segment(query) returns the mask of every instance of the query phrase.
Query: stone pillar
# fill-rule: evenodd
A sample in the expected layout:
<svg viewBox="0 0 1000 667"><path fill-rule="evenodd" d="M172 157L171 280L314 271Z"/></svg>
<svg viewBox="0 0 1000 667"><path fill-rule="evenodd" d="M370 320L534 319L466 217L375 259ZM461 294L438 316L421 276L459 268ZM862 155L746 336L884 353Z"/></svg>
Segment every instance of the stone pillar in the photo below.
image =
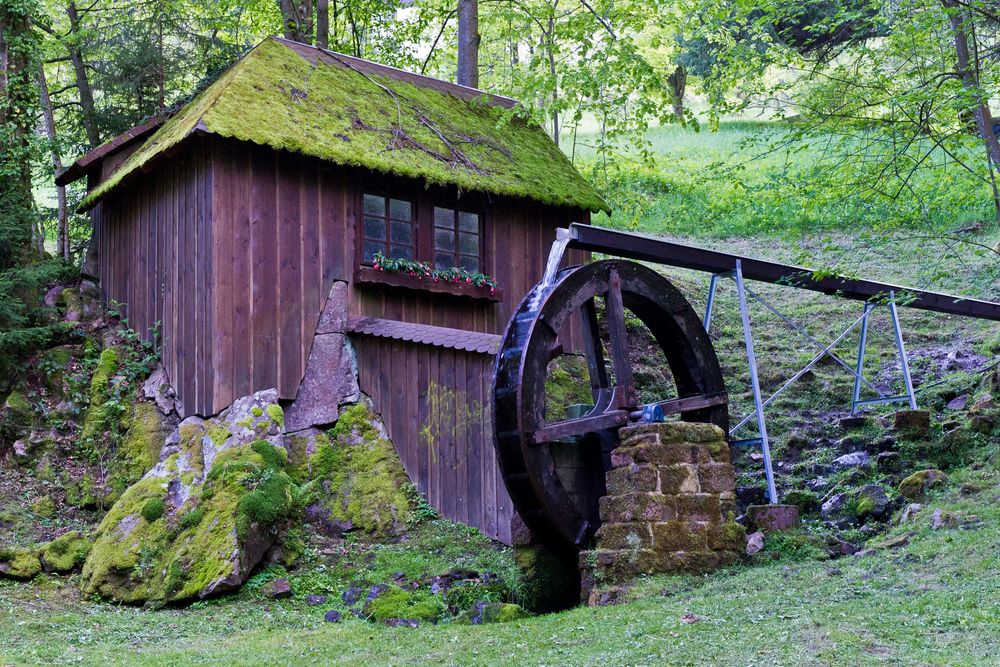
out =
<svg viewBox="0 0 1000 667"><path fill-rule="evenodd" d="M735 522L735 474L724 432L715 425L683 422L667 422L623 428L620 432L621 444L612 454L612 469L607 474L607 495L600 500L601 526L596 535L596 549L580 553L582 597L590 605L613 603L624 587L635 575L686 571L702 572L738 562L745 550L746 536L744 528Z"/></svg>

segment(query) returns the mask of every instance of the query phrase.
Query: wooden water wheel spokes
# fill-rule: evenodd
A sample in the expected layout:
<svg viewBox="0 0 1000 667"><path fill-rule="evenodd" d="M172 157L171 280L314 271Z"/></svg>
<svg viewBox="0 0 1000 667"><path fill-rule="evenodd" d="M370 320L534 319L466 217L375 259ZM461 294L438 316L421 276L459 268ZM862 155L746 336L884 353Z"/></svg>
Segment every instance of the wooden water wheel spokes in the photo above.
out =
<svg viewBox="0 0 1000 667"><path fill-rule="evenodd" d="M497 359L494 393L495 444L504 479L515 506L536 537L559 551L576 551L587 546L600 523L597 501L606 493L605 476L620 427L663 414L674 414L687 421L706 421L728 428L727 399L719 365L702 323L679 291L668 280L642 265L622 260L606 260L562 270L550 284L538 284L525 296L505 332ZM545 420L545 385L549 361L561 353L570 318L578 318L594 406L584 415L553 422ZM626 310L643 323L660 347L676 386L677 395L641 404L629 355ZM603 308L607 344L601 338L599 301ZM604 349L610 355L610 373Z"/></svg>

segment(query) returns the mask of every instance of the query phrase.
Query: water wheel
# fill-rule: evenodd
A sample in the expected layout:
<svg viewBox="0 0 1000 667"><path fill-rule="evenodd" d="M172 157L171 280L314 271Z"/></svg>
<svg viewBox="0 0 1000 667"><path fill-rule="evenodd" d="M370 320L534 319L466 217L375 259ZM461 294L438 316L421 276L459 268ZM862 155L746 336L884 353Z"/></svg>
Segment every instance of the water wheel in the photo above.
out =
<svg viewBox="0 0 1000 667"><path fill-rule="evenodd" d="M589 545L599 524L598 500L606 493L605 474L610 466L610 452L617 444L617 430L628 424L679 416L682 420L714 423L727 430L728 410L723 378L714 350L698 316L677 288L659 274L637 263L621 260L605 260L561 270L551 282L537 284L523 299L506 329L497 359L494 390L495 444L502 474L515 507L535 536L556 551L570 556ZM578 318L593 404L578 408L575 415L555 421L546 420L546 377L550 361L561 354L571 318ZM676 396L657 397L656 401L641 404L630 360L627 329L639 326L626 313L642 322L662 352L676 388Z"/></svg>

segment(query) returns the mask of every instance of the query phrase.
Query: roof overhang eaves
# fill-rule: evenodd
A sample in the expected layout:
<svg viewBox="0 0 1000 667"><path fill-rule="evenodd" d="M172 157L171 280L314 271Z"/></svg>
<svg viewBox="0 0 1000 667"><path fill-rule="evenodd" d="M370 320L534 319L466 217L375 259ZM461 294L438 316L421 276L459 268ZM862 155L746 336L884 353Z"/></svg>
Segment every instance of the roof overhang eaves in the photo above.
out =
<svg viewBox="0 0 1000 667"><path fill-rule="evenodd" d="M169 118L170 114L160 114L128 130L84 154L68 167L55 177L56 186L64 186L81 178L99 167L104 158L145 137L157 129Z"/></svg>

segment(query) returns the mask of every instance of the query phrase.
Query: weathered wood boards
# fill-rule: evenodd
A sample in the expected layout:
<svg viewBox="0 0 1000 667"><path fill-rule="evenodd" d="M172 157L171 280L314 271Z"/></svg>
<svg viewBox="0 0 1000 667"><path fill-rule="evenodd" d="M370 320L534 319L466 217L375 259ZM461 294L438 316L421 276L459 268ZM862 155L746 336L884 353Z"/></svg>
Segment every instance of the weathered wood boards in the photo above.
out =
<svg viewBox="0 0 1000 667"><path fill-rule="evenodd" d="M313 343L313 333L334 280L345 281L348 316L413 323L495 336L500 333L521 296L541 277L547 249L558 227L589 220L589 213L521 200L453 191L365 171L336 168L320 161L208 135L188 141L168 161L93 209L101 282L107 298L124 304L131 326L150 341L157 322L164 363L188 414L211 415L241 396L274 387L285 401L295 398ZM514 513L502 481L498 481L487 408L493 356L476 350L457 350L426 343L379 338L353 333L359 358L361 387L382 414L412 479L446 517L478 526L491 536L510 541ZM375 282L356 284L359 261L355 232L362 192L369 190L411 196L428 212L436 201L474 206L483 213L486 271L496 278L504 296L500 302ZM587 253L573 250L565 261L579 264ZM445 426L449 415L458 415L460 426Z"/></svg>

